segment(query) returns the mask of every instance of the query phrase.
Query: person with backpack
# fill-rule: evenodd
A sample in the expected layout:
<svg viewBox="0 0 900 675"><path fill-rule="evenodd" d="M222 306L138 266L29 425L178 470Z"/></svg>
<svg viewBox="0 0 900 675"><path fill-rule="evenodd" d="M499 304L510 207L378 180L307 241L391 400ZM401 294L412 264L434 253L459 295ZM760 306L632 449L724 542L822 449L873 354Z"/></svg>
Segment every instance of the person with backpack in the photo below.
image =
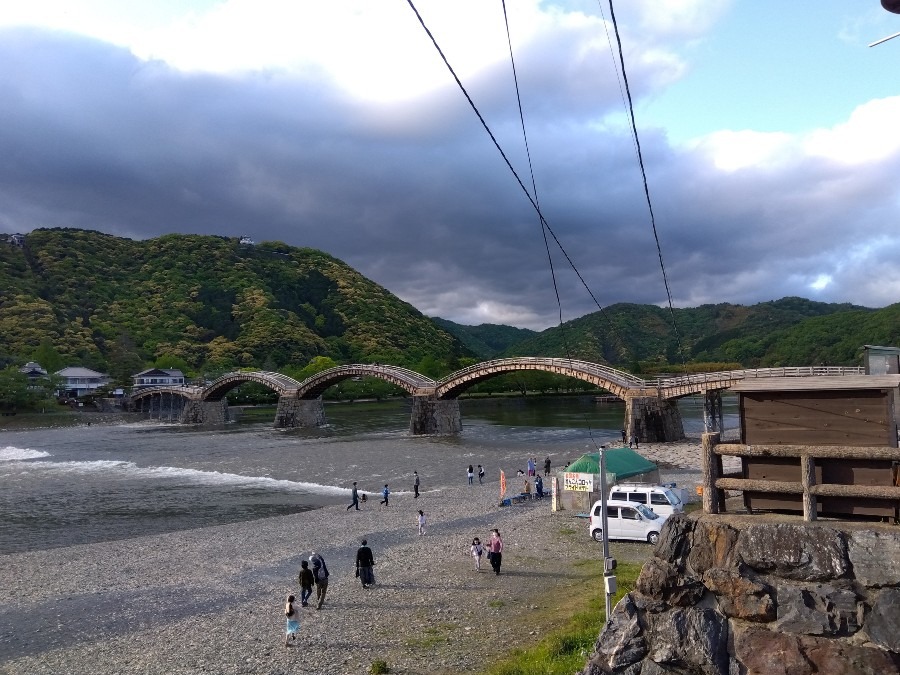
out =
<svg viewBox="0 0 900 675"><path fill-rule="evenodd" d="M315 580L317 604L316 609L321 609L327 593L329 573L323 557L319 553L313 552L310 557L313 567L312 571Z"/></svg>
<svg viewBox="0 0 900 675"><path fill-rule="evenodd" d="M383 498L380 502L380 504L384 504L386 507L389 506L389 499L390 491L387 484L385 484L382 493Z"/></svg>
<svg viewBox="0 0 900 675"><path fill-rule="evenodd" d="M360 579L363 588L367 588L375 583L373 567L374 567L374 556L367 544L367 540L363 539L356 555L356 576Z"/></svg>
<svg viewBox="0 0 900 675"><path fill-rule="evenodd" d="M308 561L304 559L301 563L301 569L298 578L299 583L301 587L301 606L304 607L308 606L308 600L312 593L315 580L313 573L309 568Z"/></svg>
<svg viewBox="0 0 900 675"><path fill-rule="evenodd" d="M300 627L299 618L299 614L293 604L295 600L295 595L288 595L286 602L284 612L286 619L285 647L289 646L289 640L294 640Z"/></svg>

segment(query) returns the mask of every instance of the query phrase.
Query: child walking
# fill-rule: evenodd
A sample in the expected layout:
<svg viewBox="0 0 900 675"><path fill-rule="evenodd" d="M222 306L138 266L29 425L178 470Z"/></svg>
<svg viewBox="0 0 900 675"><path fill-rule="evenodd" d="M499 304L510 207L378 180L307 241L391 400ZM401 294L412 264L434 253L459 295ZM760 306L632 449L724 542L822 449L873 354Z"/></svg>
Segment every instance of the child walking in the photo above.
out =
<svg viewBox="0 0 900 675"><path fill-rule="evenodd" d="M423 510L419 510L417 519L418 525L418 533L420 536L425 534L426 517L425 516Z"/></svg>
<svg viewBox="0 0 900 675"><path fill-rule="evenodd" d="M385 484L381 494L382 494L383 498L380 504L384 504L386 507L389 506L389 499L390 491L387 484Z"/></svg>
<svg viewBox="0 0 900 675"><path fill-rule="evenodd" d="M300 627L299 618L298 613L293 604L295 600L295 595L288 595L284 611L286 618L286 624L285 647L289 646L289 640L294 640Z"/></svg>
<svg viewBox="0 0 900 675"><path fill-rule="evenodd" d="M480 571L481 560L483 553L483 546L478 537L474 537L470 550L475 562L475 567L476 571Z"/></svg>

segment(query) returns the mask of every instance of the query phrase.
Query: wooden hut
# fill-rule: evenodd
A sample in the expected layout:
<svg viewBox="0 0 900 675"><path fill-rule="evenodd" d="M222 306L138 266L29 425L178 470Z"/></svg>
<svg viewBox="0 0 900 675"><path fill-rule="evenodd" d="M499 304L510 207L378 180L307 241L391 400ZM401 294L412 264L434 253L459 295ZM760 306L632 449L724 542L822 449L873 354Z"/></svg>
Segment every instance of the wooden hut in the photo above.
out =
<svg viewBox="0 0 900 675"><path fill-rule="evenodd" d="M776 446L834 446L825 456L815 461L815 484L830 484L840 486L899 486L896 461L879 456L878 448L898 448L898 417L897 412L900 375L861 375L859 376L747 379L731 388L739 395L741 443L747 446L766 446L766 452L742 456L742 475L744 479L801 483L801 461L796 452L787 450L781 454ZM854 490L848 487L846 496L823 497L817 500L818 514L850 514L897 518L899 502L888 499L850 497ZM802 496L798 494L744 490L744 502L748 509L803 511Z"/></svg>

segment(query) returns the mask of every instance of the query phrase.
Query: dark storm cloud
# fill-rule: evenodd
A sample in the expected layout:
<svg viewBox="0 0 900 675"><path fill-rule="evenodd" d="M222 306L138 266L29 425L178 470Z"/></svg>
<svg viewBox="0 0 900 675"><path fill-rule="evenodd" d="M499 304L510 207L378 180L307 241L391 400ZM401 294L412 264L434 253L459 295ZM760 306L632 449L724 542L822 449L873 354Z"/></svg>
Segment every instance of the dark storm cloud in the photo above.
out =
<svg viewBox="0 0 900 675"><path fill-rule="evenodd" d="M460 93L450 87L409 104L364 105L339 94L324 77L264 73L242 76L184 74L158 62L141 62L127 51L84 38L21 29L0 35L0 230L25 231L42 226L84 227L141 239L175 231L242 236L322 249L344 260L424 312L466 323L495 322L542 328L558 320L555 298L538 218ZM880 166L849 173L845 167L807 160L772 170L718 172L700 150L674 150L659 131L649 129L641 133L658 227L676 303L753 302L799 293L822 271L834 271L835 246L844 253L858 240L853 229L876 226L886 207L878 190L889 187ZM545 216L601 303L666 301L632 140L603 116L622 109L613 71L597 70L598 57L575 53L574 41L561 36L553 46L536 41L517 61L541 206ZM526 185L530 186L510 72L496 67L466 84ZM567 320L596 309L556 248L552 252ZM649 81L649 65L637 63L633 77L638 84ZM856 203L869 199L871 210L861 213Z"/></svg>

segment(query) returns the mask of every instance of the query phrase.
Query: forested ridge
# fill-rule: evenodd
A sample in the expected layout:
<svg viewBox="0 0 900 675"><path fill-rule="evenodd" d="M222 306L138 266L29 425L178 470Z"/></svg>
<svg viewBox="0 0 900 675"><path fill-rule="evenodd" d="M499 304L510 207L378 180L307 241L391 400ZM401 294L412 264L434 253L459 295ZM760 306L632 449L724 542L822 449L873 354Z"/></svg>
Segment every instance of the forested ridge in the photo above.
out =
<svg viewBox="0 0 900 675"><path fill-rule="evenodd" d="M213 375L240 367L270 369L302 376L311 364L374 362L404 365L435 378L478 360L506 356L570 357L608 364L637 373L692 368L828 365L860 365L862 344L900 345L900 304L880 309L788 298L746 306L725 303L673 310L677 333L668 308L622 303L539 332L499 325L464 326L438 318L431 319L341 261L321 251L272 241L245 246L236 238L175 234L139 241L78 229L37 229L26 236L23 248L0 240L0 365L19 365L32 358L52 371L67 365L82 365L111 373L117 382L128 383L130 375L148 366L178 367L193 375Z"/></svg>
<svg viewBox="0 0 900 675"><path fill-rule="evenodd" d="M716 368L841 365L862 366L862 346L867 344L900 346L900 303L881 309L871 309L848 304L823 303L793 297L746 306L725 303L673 310L650 305L618 304L545 331L506 349L504 356L525 355L563 356L618 365L636 373L658 370L710 370Z"/></svg>
<svg viewBox="0 0 900 675"><path fill-rule="evenodd" d="M121 380L151 363L211 374L243 366L270 369L302 368L318 356L340 362L384 362L441 371L458 368L458 358L471 355L458 341L410 305L323 251L273 242L242 246L236 238L173 234L141 242L79 229L37 229L26 236L24 248L0 242L0 354L9 363L32 357L48 367L77 364L104 370Z"/></svg>

